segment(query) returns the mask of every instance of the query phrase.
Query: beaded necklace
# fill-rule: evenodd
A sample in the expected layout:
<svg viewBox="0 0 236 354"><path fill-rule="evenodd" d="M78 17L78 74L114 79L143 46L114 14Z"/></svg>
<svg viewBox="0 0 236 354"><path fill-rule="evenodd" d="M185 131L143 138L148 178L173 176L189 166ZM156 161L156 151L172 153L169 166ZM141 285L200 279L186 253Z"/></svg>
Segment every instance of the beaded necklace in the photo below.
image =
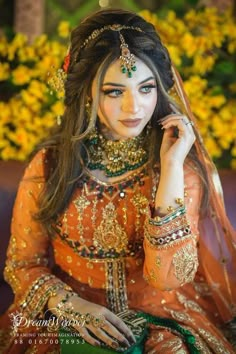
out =
<svg viewBox="0 0 236 354"><path fill-rule="evenodd" d="M91 170L95 170L98 169L103 171L107 177L114 177L122 175L126 172L134 170L146 163L148 159L147 138L149 134L146 128L139 136L125 140L117 140L115 141L106 139L103 135L98 133L97 128L95 128L86 141L86 146L88 151L89 159L87 167Z"/></svg>

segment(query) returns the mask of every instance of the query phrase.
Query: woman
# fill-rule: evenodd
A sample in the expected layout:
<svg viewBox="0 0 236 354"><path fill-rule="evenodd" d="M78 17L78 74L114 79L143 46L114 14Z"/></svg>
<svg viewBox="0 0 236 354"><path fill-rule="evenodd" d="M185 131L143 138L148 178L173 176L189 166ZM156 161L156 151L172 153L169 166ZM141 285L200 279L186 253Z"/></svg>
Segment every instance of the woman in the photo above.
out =
<svg viewBox="0 0 236 354"><path fill-rule="evenodd" d="M104 346L118 350L132 347L137 339L120 313L127 313L129 309L143 313L148 321L148 331L143 348L143 353L235 353L229 338L233 336L233 319L235 315L235 235L225 215L222 199L216 187L217 175L201 141L178 75L153 26L134 13L120 10L104 10L87 17L71 34L71 44L65 66L67 73L65 84L65 112L56 133L41 147L27 168L19 189L14 209L11 240L9 245L5 276L15 292L15 303L2 320L12 322L14 331L8 335L3 353L59 353L59 343L53 336L51 341L42 341L42 336L48 339L51 329L49 322L38 321L52 316L69 321L70 329L76 331L77 337L95 347ZM52 268L48 264L48 251L51 244L56 262Z"/></svg>

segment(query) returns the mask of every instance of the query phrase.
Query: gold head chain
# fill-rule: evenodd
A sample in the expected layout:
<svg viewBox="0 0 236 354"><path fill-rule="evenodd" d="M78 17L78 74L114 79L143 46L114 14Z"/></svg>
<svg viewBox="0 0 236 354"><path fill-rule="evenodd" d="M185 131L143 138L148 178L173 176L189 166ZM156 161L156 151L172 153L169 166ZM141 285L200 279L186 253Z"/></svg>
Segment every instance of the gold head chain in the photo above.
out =
<svg viewBox="0 0 236 354"><path fill-rule="evenodd" d="M93 40L103 33L104 31L108 30L117 31L119 34L120 42L121 54L119 58L121 61L121 69L122 73L127 73L128 77L132 77L132 71L136 71L135 60L134 56L130 51L126 42L122 34L121 35L121 30L128 29L135 30L139 32L143 32L140 27L129 26L117 24L112 24L114 25L108 25L103 27L99 29L94 30L91 34L83 43L80 47L80 50L87 46L88 43L92 40Z"/></svg>
<svg viewBox="0 0 236 354"><path fill-rule="evenodd" d="M136 71L135 60L135 56L129 51L128 45L125 41L124 37L121 33L121 30L125 30L127 29L134 30L139 32L143 32L140 27L129 26L117 24L109 25L100 28L93 31L90 36L86 38L86 39L80 47L79 51L88 45L88 43L96 38L104 32L104 31L109 30L115 31L119 33L120 44L121 54L119 58L121 62L121 69L122 73L127 73L128 77L132 77L132 71ZM67 74L71 59L70 54L70 47L64 61L63 67L56 70L53 74L50 71L48 74L48 84L52 90L50 90L51 95L55 90L59 95L59 97L64 98L64 87L67 76ZM57 122L60 126L61 122L61 116L57 116Z"/></svg>

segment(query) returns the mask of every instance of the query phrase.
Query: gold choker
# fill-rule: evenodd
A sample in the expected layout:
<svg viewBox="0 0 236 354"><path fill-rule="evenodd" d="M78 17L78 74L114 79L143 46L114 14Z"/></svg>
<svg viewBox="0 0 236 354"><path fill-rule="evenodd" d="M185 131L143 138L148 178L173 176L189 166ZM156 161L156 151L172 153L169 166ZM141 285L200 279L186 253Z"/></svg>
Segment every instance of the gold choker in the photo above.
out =
<svg viewBox="0 0 236 354"><path fill-rule="evenodd" d="M123 174L128 171L132 171L146 163L148 159L147 138L148 132L147 134L148 128L140 135L136 137L125 140L117 140L115 141L106 139L102 134L98 133L97 128L95 128L86 141L86 145L88 150L88 154L89 160L87 165L90 170L94 170L96 169L103 170L106 176L111 177L119 176Z"/></svg>

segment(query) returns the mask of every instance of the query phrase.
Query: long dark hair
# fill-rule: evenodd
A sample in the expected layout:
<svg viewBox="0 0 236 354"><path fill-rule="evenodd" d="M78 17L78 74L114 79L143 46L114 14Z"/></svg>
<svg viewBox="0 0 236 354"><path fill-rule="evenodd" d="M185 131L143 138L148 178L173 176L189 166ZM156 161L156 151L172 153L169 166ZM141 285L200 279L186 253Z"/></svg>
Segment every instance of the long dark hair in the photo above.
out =
<svg viewBox="0 0 236 354"><path fill-rule="evenodd" d="M161 130L158 125L158 120L166 115L170 114L172 110L168 93L174 83L171 68L171 61L167 50L163 45L153 25L147 22L137 14L123 10L110 9L99 11L88 17L71 32L70 63L65 88L65 104L66 108L62 120L62 124L51 138L42 145L47 151L47 159L50 163L45 171L46 180L44 190L39 199L39 210L35 218L50 229L51 225L67 205L76 186L76 182L83 172L85 161L86 151L83 144L84 140L96 123L99 92L99 88L102 83L105 73L109 65L120 57L120 40L118 31L105 30L95 38L88 38L95 31L109 25L118 24L133 27L138 27L141 31L133 29L126 29L120 30L131 53L143 61L152 71L156 79L158 91L158 102L151 119L152 130L150 155L154 164L159 158L159 148L162 137ZM89 120L86 114L86 104L91 92L91 86L96 74L98 79L97 97L92 104L92 110ZM191 152L194 160L194 148Z"/></svg>

